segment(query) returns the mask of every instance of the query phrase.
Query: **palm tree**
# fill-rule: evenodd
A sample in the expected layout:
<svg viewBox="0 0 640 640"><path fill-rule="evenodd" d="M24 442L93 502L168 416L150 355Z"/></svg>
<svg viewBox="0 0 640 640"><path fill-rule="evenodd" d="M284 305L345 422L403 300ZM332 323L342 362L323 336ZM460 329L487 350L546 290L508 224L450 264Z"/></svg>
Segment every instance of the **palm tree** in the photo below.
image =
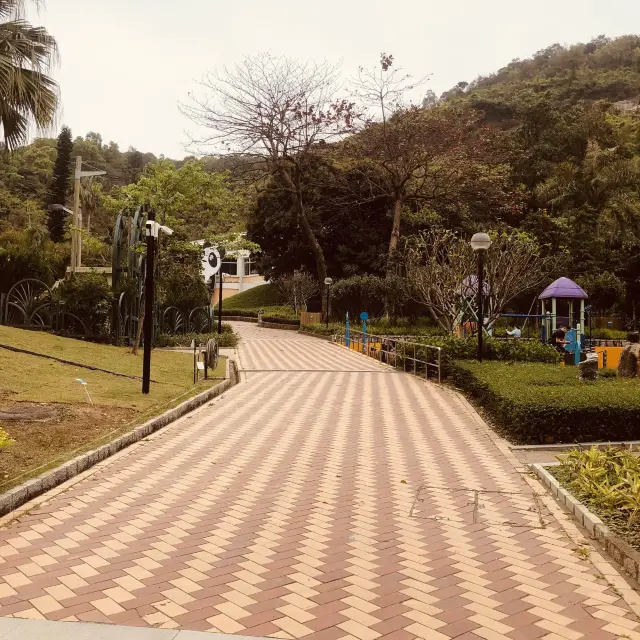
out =
<svg viewBox="0 0 640 640"><path fill-rule="evenodd" d="M58 84L46 74L57 61L58 50L56 40L42 27L35 27L22 18L25 0L0 0L0 73L0 121L6 147L12 149L27 141L30 123L35 123L38 129L44 129L53 123L58 104Z"/></svg>

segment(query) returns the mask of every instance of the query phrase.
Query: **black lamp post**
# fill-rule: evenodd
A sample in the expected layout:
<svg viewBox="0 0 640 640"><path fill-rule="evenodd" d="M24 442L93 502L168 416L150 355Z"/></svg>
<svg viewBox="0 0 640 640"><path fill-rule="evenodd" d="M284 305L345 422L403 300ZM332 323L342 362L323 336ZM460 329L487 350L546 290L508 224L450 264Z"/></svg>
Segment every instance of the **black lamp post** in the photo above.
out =
<svg viewBox="0 0 640 640"><path fill-rule="evenodd" d="M329 316L330 294L330 288L332 284L332 279L328 276L324 281L325 286L326 290L326 304L325 325L328 329L329 321Z"/></svg>
<svg viewBox="0 0 640 640"><path fill-rule="evenodd" d="M477 294L478 320L478 361L482 363L483 357L483 347L484 315L483 303L484 287L484 261L485 255L491 245L491 240L488 234L484 233L475 233L471 240L471 246L478 256Z"/></svg>

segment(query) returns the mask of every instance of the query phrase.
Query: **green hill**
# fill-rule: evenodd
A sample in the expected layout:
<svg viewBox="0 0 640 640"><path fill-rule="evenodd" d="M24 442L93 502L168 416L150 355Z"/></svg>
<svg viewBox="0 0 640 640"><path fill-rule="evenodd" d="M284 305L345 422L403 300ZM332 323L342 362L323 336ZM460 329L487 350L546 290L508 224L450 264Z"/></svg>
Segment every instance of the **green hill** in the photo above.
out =
<svg viewBox="0 0 640 640"><path fill-rule="evenodd" d="M525 60L515 60L491 75L477 78L471 83L461 82L441 97L446 101L461 99L471 101L474 106L485 111L491 120L499 120L512 115L522 103L529 103L542 95L561 103L573 103L603 100L615 103L620 101L635 100L640 97L640 35L627 35L613 39L600 36L589 42L565 46L556 43L542 50Z"/></svg>

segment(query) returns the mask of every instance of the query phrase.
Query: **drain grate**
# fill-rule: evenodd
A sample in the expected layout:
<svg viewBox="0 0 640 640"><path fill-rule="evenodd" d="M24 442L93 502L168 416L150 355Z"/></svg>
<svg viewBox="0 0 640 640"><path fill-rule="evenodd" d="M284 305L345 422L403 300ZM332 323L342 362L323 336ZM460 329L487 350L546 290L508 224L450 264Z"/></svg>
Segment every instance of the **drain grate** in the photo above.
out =
<svg viewBox="0 0 640 640"><path fill-rule="evenodd" d="M472 524L483 523L487 525L538 529L546 527L540 503L534 493L520 493L480 490L464 488L455 489L422 485L418 490L409 517Z"/></svg>

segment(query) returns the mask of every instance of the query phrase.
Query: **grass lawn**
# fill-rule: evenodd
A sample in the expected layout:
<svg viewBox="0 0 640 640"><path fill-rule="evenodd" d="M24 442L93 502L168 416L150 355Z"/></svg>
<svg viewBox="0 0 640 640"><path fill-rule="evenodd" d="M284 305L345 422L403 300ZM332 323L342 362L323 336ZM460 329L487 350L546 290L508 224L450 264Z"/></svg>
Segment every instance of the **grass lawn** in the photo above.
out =
<svg viewBox="0 0 640 640"><path fill-rule="evenodd" d="M258 311L263 310L265 317L271 316L287 318L297 318L295 311L290 307L279 305L276 289L271 283L258 286L242 292L224 300L222 306L223 312L233 313L231 311L250 312L257 315Z"/></svg>
<svg viewBox="0 0 640 640"><path fill-rule="evenodd" d="M577 368L543 363L488 361L481 364L474 361L455 361L453 376L456 385L469 393L488 413L501 433L512 441L532 444L562 442L614 441L640 438L640 379L618 379L609 373L592 383L580 382Z"/></svg>
<svg viewBox="0 0 640 640"><path fill-rule="evenodd" d="M193 385L193 360L191 354L155 350L152 354L152 380L150 394L141 394L141 381L94 371L38 357L0 349L0 411L23 410L45 411L46 415L40 420L26 419L10 420L0 417L0 424L16 442L0 452L0 492L30 476L43 472L41 467L55 466L65 460L105 442L215 384L221 380L202 381ZM69 360L80 362L127 374L140 376L142 371L142 352L134 357L127 348L103 345L57 337L44 333L0 327L0 342ZM221 359L218 369L210 376L222 378L225 373L225 361ZM84 379L94 405L90 404L84 389L76 378Z"/></svg>
<svg viewBox="0 0 640 640"><path fill-rule="evenodd" d="M277 293L275 287L271 284L264 284L247 290L237 294L227 299L223 300L223 309L250 310L278 306Z"/></svg>

